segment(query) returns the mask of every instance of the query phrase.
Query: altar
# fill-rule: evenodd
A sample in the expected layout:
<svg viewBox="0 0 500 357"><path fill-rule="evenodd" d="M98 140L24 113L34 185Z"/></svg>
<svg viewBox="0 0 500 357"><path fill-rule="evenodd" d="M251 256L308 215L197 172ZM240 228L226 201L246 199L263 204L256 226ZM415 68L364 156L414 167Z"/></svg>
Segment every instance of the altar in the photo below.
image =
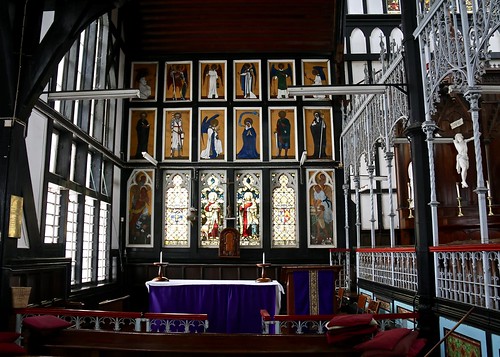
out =
<svg viewBox="0 0 500 357"><path fill-rule="evenodd" d="M186 313L200 313L207 314L209 323L207 332L228 333L261 333L262 329L260 310L265 309L272 315L279 314L281 305L281 296L284 292L283 286L276 281L262 283L248 280L172 280L159 282L151 281L146 282L149 294L149 312Z"/></svg>

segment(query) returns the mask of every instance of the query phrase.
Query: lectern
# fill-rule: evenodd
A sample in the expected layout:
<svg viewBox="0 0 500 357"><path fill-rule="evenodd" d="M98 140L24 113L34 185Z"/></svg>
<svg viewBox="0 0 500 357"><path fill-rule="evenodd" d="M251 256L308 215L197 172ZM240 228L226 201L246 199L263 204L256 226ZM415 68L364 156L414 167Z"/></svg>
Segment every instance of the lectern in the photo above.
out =
<svg viewBox="0 0 500 357"><path fill-rule="evenodd" d="M287 311L287 315L309 315L332 314L336 313L338 309L336 298L336 290L335 283L343 266L339 265L302 265L298 266L286 266L282 267L282 281L286 283Z"/></svg>

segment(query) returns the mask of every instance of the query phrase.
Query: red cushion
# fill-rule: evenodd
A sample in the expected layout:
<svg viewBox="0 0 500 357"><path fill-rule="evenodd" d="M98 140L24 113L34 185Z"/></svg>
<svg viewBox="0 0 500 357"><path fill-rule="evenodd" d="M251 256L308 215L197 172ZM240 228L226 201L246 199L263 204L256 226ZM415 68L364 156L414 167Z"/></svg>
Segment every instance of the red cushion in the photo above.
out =
<svg viewBox="0 0 500 357"><path fill-rule="evenodd" d="M418 355L423 349L425 346L427 342L427 339L423 338L417 338L413 343L410 348L408 352L407 357L414 357Z"/></svg>
<svg viewBox="0 0 500 357"><path fill-rule="evenodd" d="M326 325L326 329L333 329L341 327L345 327L361 325L368 325L372 323L373 318L373 314L344 314L338 315L333 317Z"/></svg>
<svg viewBox="0 0 500 357"><path fill-rule="evenodd" d="M23 321L23 325L38 331L51 331L60 330L72 326L72 323L52 315L42 315L38 316L27 317Z"/></svg>
<svg viewBox="0 0 500 357"><path fill-rule="evenodd" d="M373 325L366 325L362 327L341 329L338 330L328 331L326 335L328 344L343 343L349 341L354 338L358 341L363 340L363 337L370 337L371 334L376 332L379 326Z"/></svg>
<svg viewBox="0 0 500 357"><path fill-rule="evenodd" d="M392 330L381 331L370 340L359 344L353 347L358 351L375 350L393 350L402 338L408 335L413 330L403 328L390 329Z"/></svg>
<svg viewBox="0 0 500 357"><path fill-rule="evenodd" d="M7 342L13 342L17 340L20 336L20 334L15 332L7 331L3 332L0 332L0 343Z"/></svg>
<svg viewBox="0 0 500 357"><path fill-rule="evenodd" d="M412 331L401 339L399 341L396 345L392 350L381 349L365 350L362 355L362 357L383 357L387 356L388 357L392 356L403 357L407 357L409 352L410 348L418 337L418 331Z"/></svg>
<svg viewBox="0 0 500 357"><path fill-rule="evenodd" d="M9 343L5 342L0 342L0 355L13 356L23 355L27 355L27 350L13 342Z"/></svg>

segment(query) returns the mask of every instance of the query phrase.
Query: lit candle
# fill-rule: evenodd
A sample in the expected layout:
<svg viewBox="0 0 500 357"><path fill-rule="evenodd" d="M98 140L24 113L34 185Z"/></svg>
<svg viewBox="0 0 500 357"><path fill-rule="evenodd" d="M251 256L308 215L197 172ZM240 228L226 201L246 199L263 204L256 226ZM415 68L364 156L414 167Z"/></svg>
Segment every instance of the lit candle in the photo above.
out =
<svg viewBox="0 0 500 357"><path fill-rule="evenodd" d="M160 265L162 262L162 252L161 250L159 255L160 259Z"/></svg>
<svg viewBox="0 0 500 357"><path fill-rule="evenodd" d="M412 196L411 195L411 187L409 182L407 183L408 191L408 197L410 200Z"/></svg>
<svg viewBox="0 0 500 357"><path fill-rule="evenodd" d="M488 193L488 197L491 197L490 186L489 182L487 179L486 182Z"/></svg>
<svg viewBox="0 0 500 357"><path fill-rule="evenodd" d="M265 252L263 252L262 257L262 264L265 264Z"/></svg>
<svg viewBox="0 0 500 357"><path fill-rule="evenodd" d="M456 185L457 197L460 198L460 193L459 184L457 181Z"/></svg>
<svg viewBox="0 0 500 357"><path fill-rule="evenodd" d="M332 251L330 248L329 253L329 258L330 266L334 265L333 264L332 257Z"/></svg>

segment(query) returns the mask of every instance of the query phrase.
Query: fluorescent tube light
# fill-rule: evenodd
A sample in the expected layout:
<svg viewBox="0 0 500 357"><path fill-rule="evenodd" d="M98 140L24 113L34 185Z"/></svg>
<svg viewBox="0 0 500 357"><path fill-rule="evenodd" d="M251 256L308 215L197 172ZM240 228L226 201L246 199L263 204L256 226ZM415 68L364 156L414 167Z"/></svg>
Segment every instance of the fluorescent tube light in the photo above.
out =
<svg viewBox="0 0 500 357"><path fill-rule="evenodd" d="M137 89L115 89L111 90L92 90L70 91L66 91L48 92L48 100L88 100L128 98L140 98L140 91Z"/></svg>
<svg viewBox="0 0 500 357"><path fill-rule="evenodd" d="M500 94L500 85L480 85L479 88L480 92L483 94Z"/></svg>
<svg viewBox="0 0 500 357"><path fill-rule="evenodd" d="M345 85L343 86L292 86L288 87L288 91L289 95L293 96L314 95L341 95L364 94L381 94L385 93L386 89L386 85Z"/></svg>
<svg viewBox="0 0 500 357"><path fill-rule="evenodd" d="M157 166L158 162L158 161L151 156L151 155L144 151L143 153L142 151L142 155L144 158L145 159L155 166Z"/></svg>
<svg viewBox="0 0 500 357"><path fill-rule="evenodd" d="M304 166L303 165L305 162L307 158L307 151L304 150L302 153L300 160L300 166Z"/></svg>

